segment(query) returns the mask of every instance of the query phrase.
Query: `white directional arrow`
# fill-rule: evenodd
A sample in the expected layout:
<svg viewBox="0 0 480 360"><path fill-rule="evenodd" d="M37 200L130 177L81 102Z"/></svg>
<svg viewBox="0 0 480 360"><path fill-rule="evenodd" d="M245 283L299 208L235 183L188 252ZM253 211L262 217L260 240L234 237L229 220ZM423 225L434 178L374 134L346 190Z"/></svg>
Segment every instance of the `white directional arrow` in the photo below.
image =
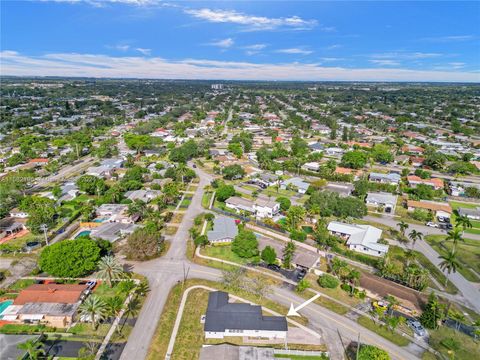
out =
<svg viewBox="0 0 480 360"><path fill-rule="evenodd" d="M299 316L301 315L297 312L301 309L317 299L318 298L320 297L320 294L317 294L311 298L303 303L296 307L295 308L292 302L289 310L287 314L287 316Z"/></svg>

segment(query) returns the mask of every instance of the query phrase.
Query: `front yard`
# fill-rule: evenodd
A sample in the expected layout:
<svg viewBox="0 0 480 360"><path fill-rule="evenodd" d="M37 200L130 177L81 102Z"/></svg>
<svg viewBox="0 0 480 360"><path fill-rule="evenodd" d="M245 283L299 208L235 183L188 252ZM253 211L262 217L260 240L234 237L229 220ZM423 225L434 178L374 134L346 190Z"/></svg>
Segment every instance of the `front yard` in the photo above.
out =
<svg viewBox="0 0 480 360"><path fill-rule="evenodd" d="M459 242L456 249L457 259L462 266L457 271L463 275L468 281L476 282L480 282L480 277L476 274L480 274L480 241L465 239L465 242ZM449 241L445 241L445 235L429 235L424 238L439 254L444 255L453 248L453 243Z"/></svg>

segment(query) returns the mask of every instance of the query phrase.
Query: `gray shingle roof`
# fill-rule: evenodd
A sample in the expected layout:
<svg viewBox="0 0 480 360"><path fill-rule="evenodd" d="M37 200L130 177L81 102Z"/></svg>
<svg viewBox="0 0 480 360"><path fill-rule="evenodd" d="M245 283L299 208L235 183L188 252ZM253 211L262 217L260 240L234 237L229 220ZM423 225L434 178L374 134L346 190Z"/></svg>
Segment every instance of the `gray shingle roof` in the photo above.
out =
<svg viewBox="0 0 480 360"><path fill-rule="evenodd" d="M218 291L209 293L209 299L206 316L204 330L208 332L223 332L227 329L243 330L288 331L286 317L268 316L263 316L261 306L242 303L228 303L228 293Z"/></svg>
<svg viewBox="0 0 480 360"><path fill-rule="evenodd" d="M238 234L238 230L234 219L224 216L220 216L216 218L215 217L213 229L207 233L208 240L211 242L227 239L232 239Z"/></svg>

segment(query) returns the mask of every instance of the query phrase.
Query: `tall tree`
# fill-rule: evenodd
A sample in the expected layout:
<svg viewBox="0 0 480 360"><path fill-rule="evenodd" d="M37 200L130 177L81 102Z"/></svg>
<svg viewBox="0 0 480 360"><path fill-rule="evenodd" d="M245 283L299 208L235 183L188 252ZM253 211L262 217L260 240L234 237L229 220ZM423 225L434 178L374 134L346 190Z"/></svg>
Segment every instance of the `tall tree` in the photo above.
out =
<svg viewBox="0 0 480 360"><path fill-rule="evenodd" d="M45 356L45 350L43 349L43 345L44 345L42 341L38 339L29 339L23 343L17 344L17 348L26 352L26 357L21 358L23 359L34 360L37 360Z"/></svg>
<svg viewBox="0 0 480 360"><path fill-rule="evenodd" d="M121 264L117 261L115 257L107 255L101 258L98 264L99 269L98 273L99 279L106 280L109 287L112 287L112 282L121 279L125 277L125 273Z"/></svg>
<svg viewBox="0 0 480 360"><path fill-rule="evenodd" d="M81 315L87 317L88 321L92 323L92 328L96 329L98 322L102 321L106 317L107 313L107 306L105 302L100 298L95 295L91 295L80 305L79 309Z"/></svg>
<svg viewBox="0 0 480 360"><path fill-rule="evenodd" d="M445 282L445 286L447 285L449 276L450 276L451 272L455 273L461 266L457 259L456 254L454 250L452 250L444 255L438 256L442 260L439 265L441 270L443 271L447 271L446 281Z"/></svg>
<svg viewBox="0 0 480 360"><path fill-rule="evenodd" d="M409 238L411 239L412 243L412 249L413 249L417 240L422 240L424 234L414 229L409 233Z"/></svg>

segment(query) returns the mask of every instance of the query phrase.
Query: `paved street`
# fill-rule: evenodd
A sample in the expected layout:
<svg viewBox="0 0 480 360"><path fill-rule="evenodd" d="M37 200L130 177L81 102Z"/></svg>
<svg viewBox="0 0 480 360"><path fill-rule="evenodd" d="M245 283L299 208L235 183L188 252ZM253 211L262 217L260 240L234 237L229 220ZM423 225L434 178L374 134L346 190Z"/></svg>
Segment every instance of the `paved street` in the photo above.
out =
<svg viewBox="0 0 480 360"><path fill-rule="evenodd" d="M480 312L480 292L479 285L468 281L458 272L449 274L449 278L462 294L466 302L468 302L475 311ZM415 243L415 250L419 251L427 257L436 267L440 269L439 265L441 261L438 254L426 241L422 240ZM393 218L384 216L380 218L372 216L367 216L363 219L370 221L384 224L396 229L398 221ZM429 234L446 234L438 229L416 224L409 224L409 228L407 231L414 229L423 233L424 235Z"/></svg>
<svg viewBox="0 0 480 360"><path fill-rule="evenodd" d="M149 279L151 289L127 344L121 356L121 360L140 359L145 359L170 289L178 282L183 279L184 271L188 271L188 278L199 278L218 281L222 278L219 270L190 263L185 256L188 231L193 223L193 219L204 210L201 205L201 199L204 192L203 187L209 184L212 176L197 168L196 171L200 178L199 186L176 234L171 241L170 249L164 257L146 262L134 264L134 271L144 275ZM310 326L324 336L334 359L341 359L343 354L342 345L338 332L342 337L345 344L358 338L358 333L362 334L362 341L380 346L385 349L396 359L410 359L417 358L417 353L401 348L346 318L317 305L312 304L300 311L309 318ZM289 307L291 300L295 305L304 301L288 288L274 287L269 297L273 300Z"/></svg>

